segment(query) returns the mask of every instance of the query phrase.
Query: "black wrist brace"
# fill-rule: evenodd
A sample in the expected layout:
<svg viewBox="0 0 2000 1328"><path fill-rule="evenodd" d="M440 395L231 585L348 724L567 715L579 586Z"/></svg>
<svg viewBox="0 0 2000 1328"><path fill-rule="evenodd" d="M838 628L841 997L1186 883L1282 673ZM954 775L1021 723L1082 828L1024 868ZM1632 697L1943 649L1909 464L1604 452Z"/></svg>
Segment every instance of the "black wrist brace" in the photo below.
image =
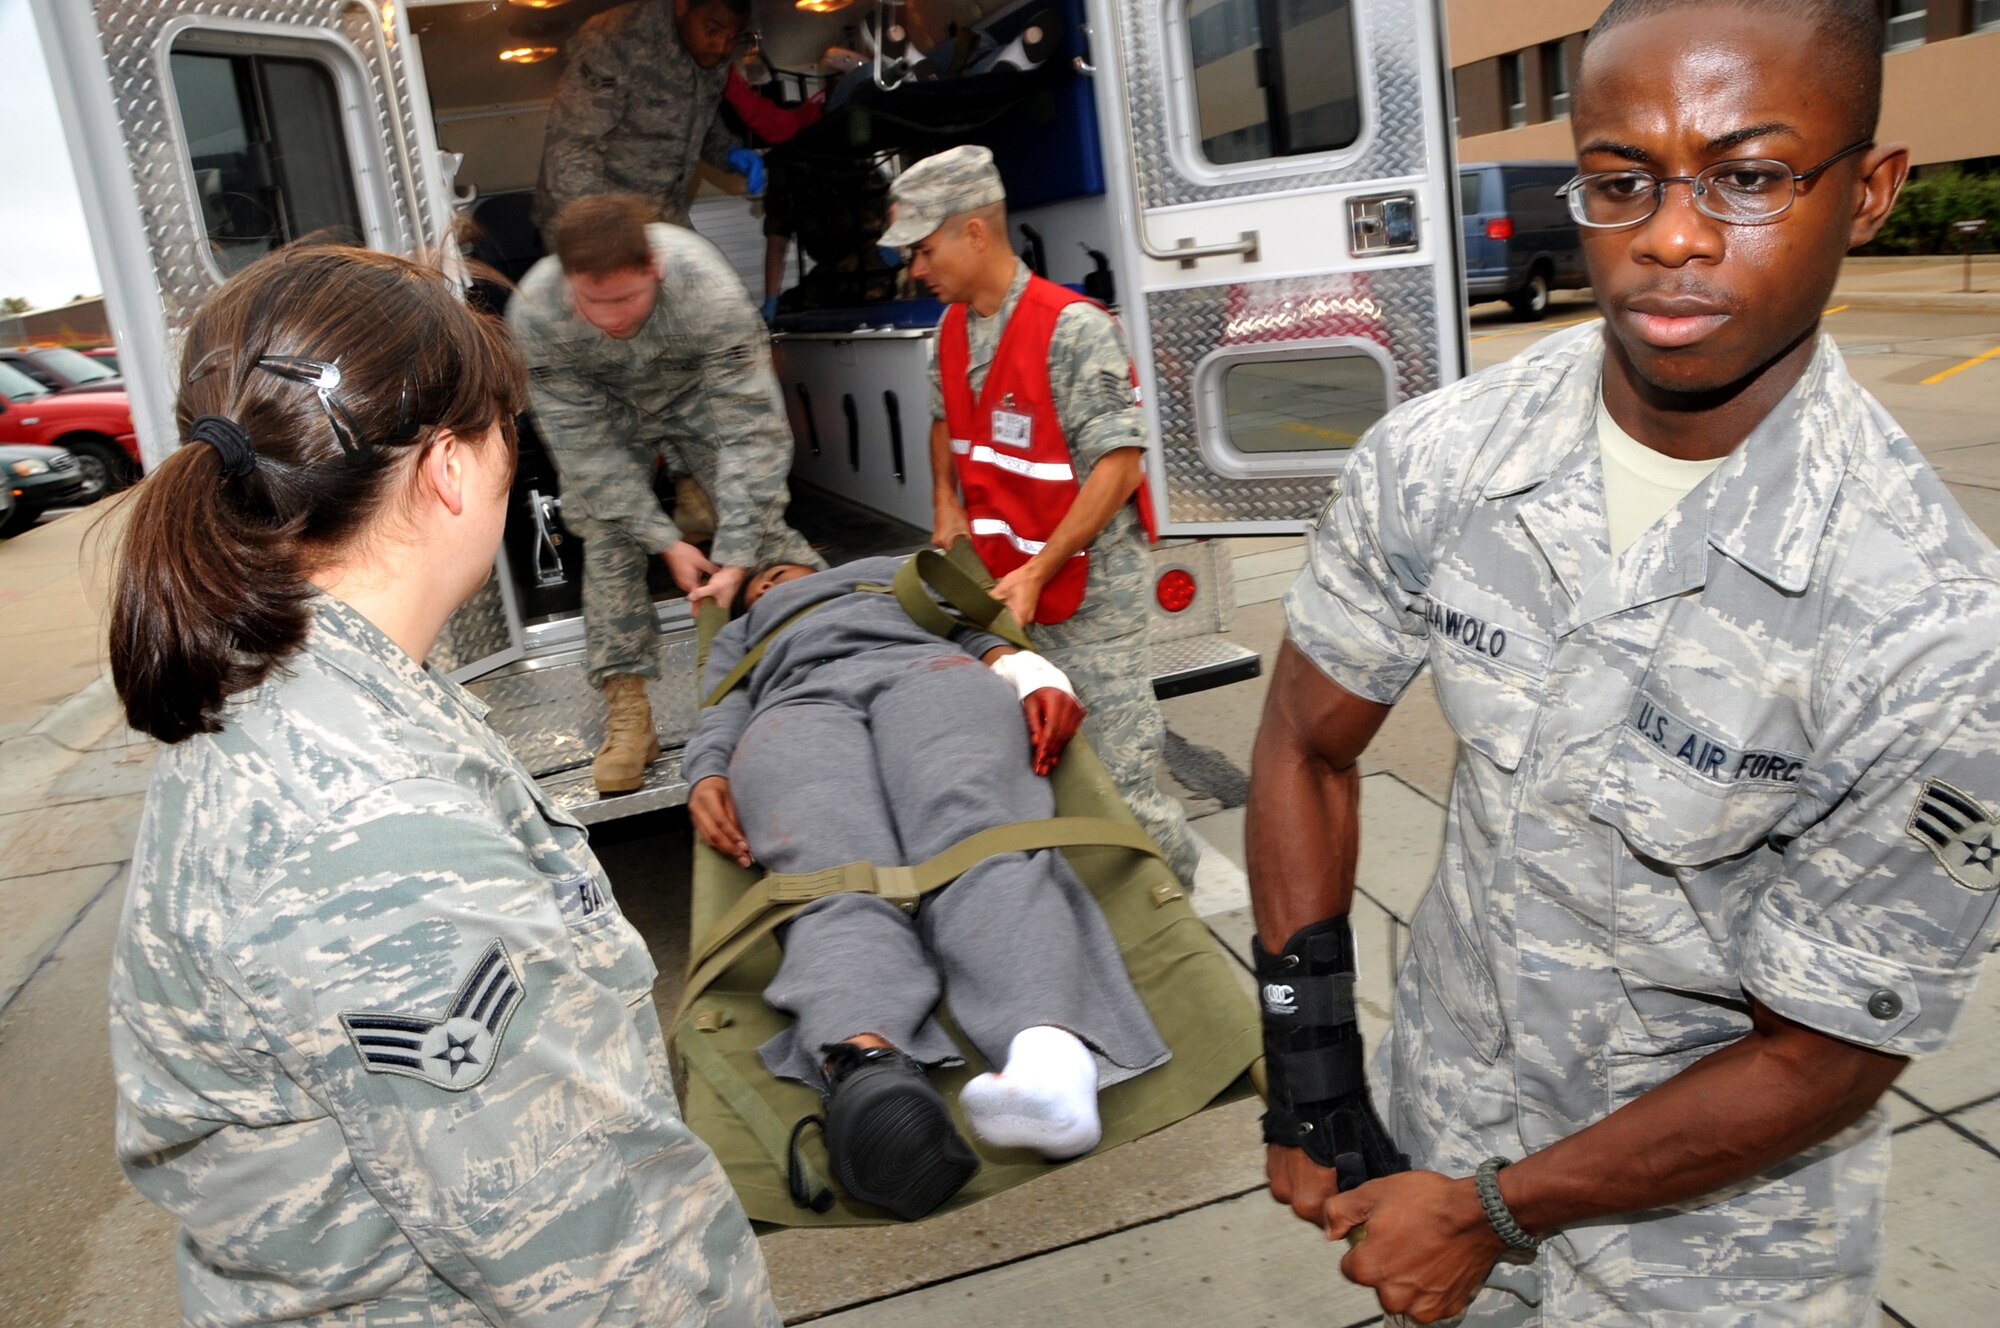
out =
<svg viewBox="0 0 2000 1328"><path fill-rule="evenodd" d="M1263 1024L1268 1100L1263 1122L1265 1143L1302 1149L1314 1163L1341 1172L1341 1187L1407 1169L1407 1159L1397 1151L1369 1101L1363 1044L1354 1008L1356 965L1349 921L1344 915L1299 930L1275 956L1252 939Z"/></svg>

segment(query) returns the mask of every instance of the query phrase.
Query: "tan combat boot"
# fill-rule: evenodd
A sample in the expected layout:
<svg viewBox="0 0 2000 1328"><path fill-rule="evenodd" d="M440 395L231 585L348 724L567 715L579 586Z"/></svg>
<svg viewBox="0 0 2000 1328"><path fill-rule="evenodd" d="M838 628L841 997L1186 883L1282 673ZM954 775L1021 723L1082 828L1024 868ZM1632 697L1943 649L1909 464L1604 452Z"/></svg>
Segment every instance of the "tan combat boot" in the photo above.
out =
<svg viewBox="0 0 2000 1328"><path fill-rule="evenodd" d="M638 675L607 675L602 686L608 710L604 741L592 765L593 781L600 795L631 793L642 786L646 767L661 754L646 689L646 680Z"/></svg>
<svg viewBox="0 0 2000 1328"><path fill-rule="evenodd" d="M683 476L676 481L675 506L671 517L681 531L683 538L692 543L700 543L712 539L716 532L716 513L708 495L693 477Z"/></svg>

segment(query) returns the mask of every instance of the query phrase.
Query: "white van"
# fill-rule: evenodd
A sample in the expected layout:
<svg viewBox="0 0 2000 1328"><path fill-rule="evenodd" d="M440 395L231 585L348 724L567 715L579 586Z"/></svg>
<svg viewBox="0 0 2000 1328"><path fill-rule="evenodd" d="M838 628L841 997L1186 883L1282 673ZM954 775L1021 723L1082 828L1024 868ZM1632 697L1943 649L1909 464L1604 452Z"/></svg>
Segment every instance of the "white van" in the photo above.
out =
<svg viewBox="0 0 2000 1328"><path fill-rule="evenodd" d="M1203 536L1299 532L1314 517L1351 442L1389 406L1458 376L1466 362L1441 15L1436 0L1060 0L1060 51L1037 69L922 83L877 60L816 130L820 146L888 170L960 140L992 145L1009 188L1012 224L1046 276L1107 297L1125 324L1155 438L1147 479L1165 536L1157 548L1156 685L1166 694L1255 674L1256 654L1226 639L1233 606L1227 562ZM170 364L187 317L232 270L285 241L331 230L386 250L456 255L454 218L468 211L500 242L532 246L517 221L537 170L545 111L570 36L611 0L30 0L52 68L145 456L153 464L173 447ZM584 684L575 540L563 540L552 468L525 456L505 546L487 588L450 623L435 659L482 697L524 763L582 820L598 820L684 801L677 751L695 722L695 639L684 601L663 584L657 603L668 674L652 692L664 750L640 793L598 801L587 768L602 731L601 699ZM936 306L892 301L781 318L773 343L798 446L790 520L838 559L917 546L929 533L926 365ZM982 30L1003 38L1051 0L753 0L756 54L775 71L809 70L829 46L857 46L860 23ZM705 182L693 220L764 294L759 208L719 177Z"/></svg>

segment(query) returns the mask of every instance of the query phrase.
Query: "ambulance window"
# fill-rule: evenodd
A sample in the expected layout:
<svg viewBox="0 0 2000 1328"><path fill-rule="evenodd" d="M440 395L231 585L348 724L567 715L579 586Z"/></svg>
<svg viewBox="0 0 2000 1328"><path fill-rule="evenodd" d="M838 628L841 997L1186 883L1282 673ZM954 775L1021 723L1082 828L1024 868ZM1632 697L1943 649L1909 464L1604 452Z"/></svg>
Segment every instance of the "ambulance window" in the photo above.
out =
<svg viewBox="0 0 2000 1328"><path fill-rule="evenodd" d="M1336 353L1301 359L1258 358L1230 365L1223 379L1223 399L1229 443L1237 452L1250 455L1345 450L1389 409L1388 387L1383 366L1368 354Z"/></svg>
<svg viewBox="0 0 2000 1328"><path fill-rule="evenodd" d="M1201 147L1210 163L1227 165L1261 159L1335 151L1352 144L1360 133L1360 114L1352 0L1188 0L1186 16Z"/></svg>
<svg viewBox="0 0 2000 1328"><path fill-rule="evenodd" d="M301 237L312 236L357 243L363 239L363 227L334 75L325 65L307 58L215 53L177 49L171 55L172 76L204 226L217 267L226 277L260 256Z"/></svg>

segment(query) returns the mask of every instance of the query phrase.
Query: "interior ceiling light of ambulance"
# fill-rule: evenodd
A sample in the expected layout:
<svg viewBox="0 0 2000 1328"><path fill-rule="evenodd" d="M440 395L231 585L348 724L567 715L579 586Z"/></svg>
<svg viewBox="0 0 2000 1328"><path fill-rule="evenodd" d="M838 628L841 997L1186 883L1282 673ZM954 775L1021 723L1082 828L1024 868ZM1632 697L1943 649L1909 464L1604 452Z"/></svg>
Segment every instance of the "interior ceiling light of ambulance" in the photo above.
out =
<svg viewBox="0 0 2000 1328"><path fill-rule="evenodd" d="M516 64L534 64L548 59L558 53L559 48L552 45L527 45L505 49L501 51L498 58L504 62Z"/></svg>
<svg viewBox="0 0 2000 1328"><path fill-rule="evenodd" d="M803 11L822 14L834 12L846 8L852 0L795 0L795 7Z"/></svg>

